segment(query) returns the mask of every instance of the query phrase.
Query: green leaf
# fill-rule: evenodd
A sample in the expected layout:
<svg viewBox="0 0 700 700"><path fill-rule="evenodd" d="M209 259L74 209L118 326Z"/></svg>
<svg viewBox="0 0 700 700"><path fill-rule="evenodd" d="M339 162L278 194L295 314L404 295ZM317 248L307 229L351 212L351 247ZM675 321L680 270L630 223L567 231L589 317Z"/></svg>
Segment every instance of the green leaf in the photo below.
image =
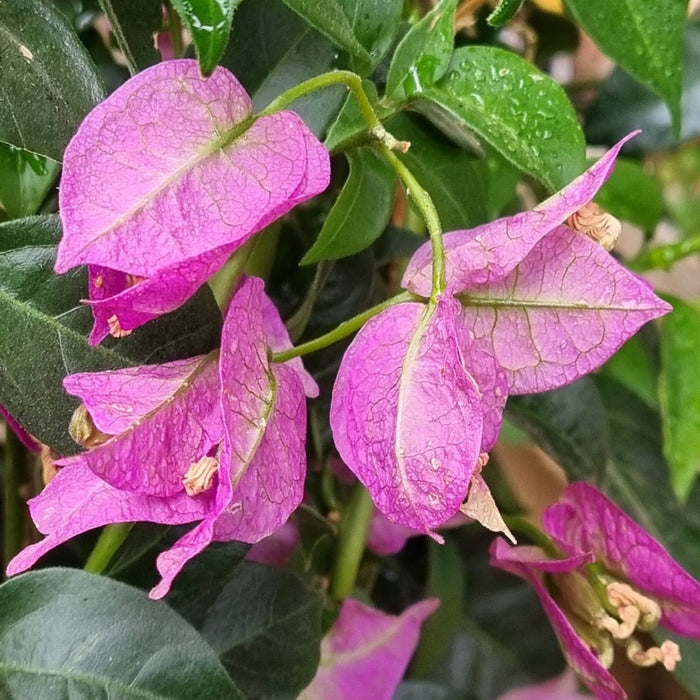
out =
<svg viewBox="0 0 700 700"><path fill-rule="evenodd" d="M500 2L487 18L487 23L494 27L501 27L508 23L517 13L523 5L524 0L500 0Z"/></svg>
<svg viewBox="0 0 700 700"><path fill-rule="evenodd" d="M65 147L85 115L104 98L102 83L92 61L64 16L50 4L41 0L3 0L0 4L0 54L2 65L0 76L0 142L4 142L60 161Z"/></svg>
<svg viewBox="0 0 700 700"><path fill-rule="evenodd" d="M184 22L192 37L202 74L206 76L212 73L222 57L228 43L234 12L242 0L172 0L172 4Z"/></svg>
<svg viewBox="0 0 700 700"><path fill-rule="evenodd" d="M662 216L664 207L663 197L658 182L650 175L646 173L636 161L618 157L615 164L615 168L611 175L595 197L595 201L607 211L619 218L630 222L641 228L648 234L652 233ZM595 162L589 160L589 165Z"/></svg>
<svg viewBox="0 0 700 700"><path fill-rule="evenodd" d="M0 586L0 685L6 698L99 698L183 700L244 697L226 674L211 648L192 627L164 604L150 601L144 592L106 578L71 569L49 569L19 576Z"/></svg>
<svg viewBox="0 0 700 700"><path fill-rule="evenodd" d="M402 99L421 93L425 87L433 85L447 70L454 48L454 19L456 0L442 0L436 7L411 28L398 45L393 57L387 77L386 93L391 98Z"/></svg>
<svg viewBox="0 0 700 700"><path fill-rule="evenodd" d="M75 452L77 448L67 433L67 425L78 402L63 391L62 380L67 374L141 364L163 362L207 352L218 344L221 319L219 310L206 287L184 306L172 313L148 324L127 338L114 340L91 349L87 338L92 322L92 315L88 307L78 302L87 295L87 281L84 268L57 277L53 272L56 244L60 236L60 224L57 215L20 219L0 224L0 317L2 324L0 335L0 401L29 432L61 454Z"/></svg>
<svg viewBox="0 0 700 700"><path fill-rule="evenodd" d="M560 86L520 57L505 50L482 46L456 49L446 74L436 85L423 90L421 99L432 101L477 134L517 167L539 179L553 191L561 188L585 169L585 142L574 109Z"/></svg>
<svg viewBox="0 0 700 700"><path fill-rule="evenodd" d="M310 25L327 37L337 46L346 51L357 60L361 68L360 72L365 74L369 72L373 63L371 56L355 35L353 25L346 12L345 7L354 4L346 0L325 0L321 3L316 0L283 0L286 5L302 17Z"/></svg>
<svg viewBox="0 0 700 700"><path fill-rule="evenodd" d="M255 109L259 111L286 90L331 69L336 58L334 45L278 0L256 0L243 3L236 13L236 21L233 26L231 39L221 63L235 74L252 97ZM321 134L337 111L347 91L341 86L312 94L295 102L293 108L317 136Z"/></svg>
<svg viewBox="0 0 700 700"><path fill-rule="evenodd" d="M213 565L214 583L210 583L209 570L216 553L208 549L194 561L189 569L185 569L175 582L173 604L201 633L218 654L224 666L248 698L296 698L301 690L309 684L317 669L320 657L322 595L308 588L299 578L287 571L250 562L238 563L234 561L227 574L224 567L225 559L220 556Z"/></svg>
<svg viewBox="0 0 700 700"><path fill-rule="evenodd" d="M650 407L654 408L658 405L657 388L657 368L651 350L643 340L643 331L630 339L606 362L602 370L606 375L613 378L635 393Z"/></svg>
<svg viewBox="0 0 700 700"><path fill-rule="evenodd" d="M57 162L31 152L16 148L7 144L0 143L0 204L10 219L25 217L35 213L41 204L54 181L58 172L59 166Z"/></svg>
<svg viewBox="0 0 700 700"><path fill-rule="evenodd" d="M401 158L415 175L434 201L443 229L447 231L468 228L484 222L498 215L504 199L511 199L501 189L514 193L517 174L497 156L479 160L450 143L421 119L403 113L386 122L387 129L396 137L411 142L411 149ZM512 176L500 184L496 181L501 170L508 170Z"/></svg>
<svg viewBox="0 0 700 700"><path fill-rule="evenodd" d="M340 194L330 211L315 243L302 259L301 264L308 264L327 259L336 259L354 254L369 246L378 238L389 222L396 191L396 178L393 170L381 155L371 147L352 150L347 155L349 166L349 174Z"/></svg>
<svg viewBox="0 0 700 700"><path fill-rule="evenodd" d="M161 28L163 20L161 0L98 0L101 8L109 22L110 26L118 45L124 56L128 69L132 75L139 71L160 61L161 56L154 42L154 36Z"/></svg>
<svg viewBox="0 0 700 700"><path fill-rule="evenodd" d="M588 0L566 0L566 4L582 27L601 50L632 75L662 96L670 109L675 132L679 135L681 119L682 40L688 4L686 0L623 0L616 2L592 2Z"/></svg>
<svg viewBox="0 0 700 700"><path fill-rule="evenodd" d="M700 365L697 360L700 355L700 309L678 299L669 299L675 310L663 320L661 328L661 345L662 367L659 386L660 404L664 438L664 453L669 463L672 488L680 500L685 501L696 481L700 467Z"/></svg>

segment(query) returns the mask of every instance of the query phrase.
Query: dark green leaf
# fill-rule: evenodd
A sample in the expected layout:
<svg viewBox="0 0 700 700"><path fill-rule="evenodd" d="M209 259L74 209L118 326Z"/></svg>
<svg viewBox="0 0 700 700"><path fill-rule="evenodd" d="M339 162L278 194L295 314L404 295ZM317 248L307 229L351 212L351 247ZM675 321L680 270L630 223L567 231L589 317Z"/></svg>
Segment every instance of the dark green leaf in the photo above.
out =
<svg viewBox="0 0 700 700"><path fill-rule="evenodd" d="M652 233L663 213L664 204L662 194L658 183L651 175L647 174L637 162L619 157L616 162L614 171L595 197L595 201L607 211L619 218L630 222L641 228L648 233Z"/></svg>
<svg viewBox="0 0 700 700"><path fill-rule="evenodd" d="M400 23L403 6L403 0L337 0L349 21L356 38L369 54L372 69L378 64L390 48L396 36ZM361 73L365 67L363 59L352 61L352 68Z"/></svg>
<svg viewBox="0 0 700 700"><path fill-rule="evenodd" d="M700 362L700 309L677 299L669 299L675 309L662 321L661 340L662 368L659 387L660 403L664 437L664 452L670 467L671 483L676 494L682 501L686 500L697 478L700 467Z"/></svg>
<svg viewBox="0 0 700 700"><path fill-rule="evenodd" d="M403 681L397 688L393 696L393 700L464 700L464 696L449 687L436 683L420 681Z"/></svg>
<svg viewBox="0 0 700 700"><path fill-rule="evenodd" d="M639 396L648 405L653 408L658 405L657 388L657 368L654 363L651 350L644 341L642 334L637 334L625 343L606 363L602 370L605 374L617 380Z"/></svg>
<svg viewBox="0 0 700 700"><path fill-rule="evenodd" d="M517 167L539 179L552 190L559 189L585 169L585 143L574 109L560 86L520 57L505 50L489 47L475 46L460 48L455 52L446 75L433 87L425 88L421 98L431 100L477 134Z"/></svg>
<svg viewBox="0 0 700 700"><path fill-rule="evenodd" d="M160 29L163 21L162 14L162 5L160 0L99 0L99 4L109 21L110 26L118 45L124 56L128 68L132 75L139 71L160 61L160 54L154 44L154 36Z"/></svg>
<svg viewBox="0 0 700 700"><path fill-rule="evenodd" d="M63 14L42 0L0 0L0 116L0 141L61 161L63 150L85 115L105 97L102 85L94 65Z"/></svg>
<svg viewBox="0 0 700 700"><path fill-rule="evenodd" d="M192 37L202 74L206 76L212 72L222 57L229 39L234 11L242 0L172 0L173 5L183 20Z"/></svg>
<svg viewBox="0 0 700 700"><path fill-rule="evenodd" d="M393 170L376 150L369 148L351 150L347 155L349 166L349 175L341 192L334 204L315 243L302 260L303 265L326 259L337 259L351 255L366 248L378 238L388 223L391 213L395 195L396 178Z"/></svg>
<svg viewBox="0 0 700 700"><path fill-rule="evenodd" d="M517 13L520 9L524 2L524 0L501 0L491 14L487 18L488 24L495 27L501 27L508 23Z"/></svg>
<svg viewBox="0 0 700 700"><path fill-rule="evenodd" d="M456 0L442 0L436 7L411 28L401 41L394 54L388 73L386 92L390 98L402 99L421 93L423 89L434 84L447 70L454 48L454 19Z"/></svg>
<svg viewBox="0 0 700 700"><path fill-rule="evenodd" d="M57 216L43 216L12 221L0 225L0 317L3 321L0 336L0 400L25 428L42 442L65 454L78 449L66 432L70 417L78 402L64 393L61 382L66 374L173 360L206 352L217 345L220 326L220 313L208 289L204 289L182 308L137 330L129 337L91 348L87 338L92 322L90 309L78 302L87 295L87 282L84 270L76 270L57 277L53 272L56 244L60 236L60 224Z"/></svg>
<svg viewBox="0 0 700 700"><path fill-rule="evenodd" d="M237 11L230 42L221 63L235 74L252 97L255 109L260 110L286 90L308 79L330 70L336 58L336 53L332 44L278 0L246 0ZM295 102L293 106L316 136L322 134L341 104L346 92L341 86L317 92Z"/></svg>
<svg viewBox="0 0 700 700"><path fill-rule="evenodd" d="M444 231L464 229L486 221L493 212L489 204L489 180L490 162L484 159L479 159L451 144L421 120L402 113L387 122L387 128L396 137L411 142L411 148L402 158L434 200Z"/></svg>
<svg viewBox="0 0 700 700"><path fill-rule="evenodd" d="M680 133L681 107L682 40L688 4L686 0L654 0L615 2L593 2L589 0L566 0L567 5L579 23L603 52L609 56L624 69L662 96L670 109L675 133Z"/></svg>
<svg viewBox="0 0 700 700"><path fill-rule="evenodd" d="M10 218L19 218L34 214L42 203L58 172L59 164L52 160L31 152L16 148L7 144L0 143L0 204Z"/></svg>
<svg viewBox="0 0 700 700"><path fill-rule="evenodd" d="M213 561L212 556L201 563L192 562L197 571L185 579L186 569L176 581L176 594L180 603L173 603L189 621L194 624L219 655L224 666L248 698L296 698L300 691L310 683L316 671L320 656L322 597L288 571L249 562L238 564L234 561L227 575L223 567L214 570L215 584L209 582L206 563ZM220 558L217 564L222 565L225 560Z"/></svg>
<svg viewBox="0 0 700 700"><path fill-rule="evenodd" d="M143 592L112 580L72 569L50 569L22 575L0 586L0 695L5 698L99 698L184 700L243 697L227 675L212 649L189 624L164 604L150 601Z"/></svg>
<svg viewBox="0 0 700 700"><path fill-rule="evenodd" d="M314 0L283 0L285 4L297 13L312 26L331 40L335 45L344 50L356 59L362 68L360 72L365 73L370 70L373 62L371 56L358 39L355 33L352 22L346 13L345 6L351 7L354 3L347 0L325 0L321 2Z"/></svg>

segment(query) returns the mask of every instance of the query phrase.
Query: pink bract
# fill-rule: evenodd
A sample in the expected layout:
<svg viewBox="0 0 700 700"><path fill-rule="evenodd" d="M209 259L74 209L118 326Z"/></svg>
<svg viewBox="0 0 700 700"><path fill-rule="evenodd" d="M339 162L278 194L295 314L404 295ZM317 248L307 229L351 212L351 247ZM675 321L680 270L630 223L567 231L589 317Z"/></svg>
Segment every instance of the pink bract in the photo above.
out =
<svg viewBox="0 0 700 700"><path fill-rule="evenodd" d="M115 315L124 331L179 306L247 239L302 201L324 190L329 180L328 153L294 112L286 111L254 118L250 98L233 75L219 66L207 80L201 76L196 60L183 59L165 62L142 71L118 89L88 115L66 149L60 191L60 209L64 235L58 250L56 272L62 272L84 263L132 277L128 285L119 282L108 296L91 282L90 297L96 308L96 325L91 341L98 342L106 333L104 321Z"/></svg>
<svg viewBox="0 0 700 700"><path fill-rule="evenodd" d="M225 319L221 352L166 364L68 376L65 388L82 398L97 428L111 437L100 446L57 462L63 468L38 497L30 501L30 509L40 531L48 536L45 540L22 551L7 567L12 574L30 567L43 553L81 532L113 522L151 521L172 524L201 521L156 561L163 580L150 593L155 599L164 596L181 567L214 539L256 542L282 526L302 499L305 470L305 384L310 393L317 389L300 362L270 365L271 343L277 350L292 347L273 305L265 299L262 280L251 278L244 281L232 299ZM207 457L218 460L218 470L200 491L188 494L182 482L191 465Z"/></svg>
<svg viewBox="0 0 700 700"><path fill-rule="evenodd" d="M319 670L311 683L300 695L301 700L390 700L404 673L417 644L421 623L438 608L439 600L433 599L424 600L410 607L399 616L393 616L368 607L353 599L345 599L339 616L330 632L322 640Z"/></svg>

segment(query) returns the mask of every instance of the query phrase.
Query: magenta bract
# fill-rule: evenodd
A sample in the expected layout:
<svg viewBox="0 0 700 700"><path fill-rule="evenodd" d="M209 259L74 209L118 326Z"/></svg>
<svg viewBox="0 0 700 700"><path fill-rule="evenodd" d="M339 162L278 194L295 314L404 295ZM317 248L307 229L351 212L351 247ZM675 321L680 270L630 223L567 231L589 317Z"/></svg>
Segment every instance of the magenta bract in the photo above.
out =
<svg viewBox="0 0 700 700"><path fill-rule="evenodd" d="M302 693L302 700L390 700L406 669L418 641L421 623L439 607L439 599L428 599L415 604L398 616L393 616L368 607L357 601L349 598L344 601L339 616L330 632L322 639L320 666L312 682Z"/></svg>
<svg viewBox="0 0 700 700"><path fill-rule="evenodd" d="M96 324L91 340L96 343L110 330L104 324L115 316L123 332L180 305L249 237L302 201L324 190L329 181L328 153L294 112L287 111L254 118L250 98L232 74L219 66L207 80L201 76L196 60L183 59L165 62L142 71L118 89L88 115L66 149L60 191L60 209L64 235L58 250L56 272L62 272L84 263L103 270L92 275L89 296L95 308Z"/></svg>
<svg viewBox="0 0 700 700"><path fill-rule="evenodd" d="M208 355L164 364L68 376L65 388L82 399L96 427L107 436L106 442L85 452L58 462L62 469L38 497L29 502L31 513L45 540L24 550L11 562L7 572L16 573L29 567L49 549L84 531L112 522L150 521L171 524L201 521L169 550L159 556L157 564L163 580L151 591L151 597L162 597L185 562L214 539L256 542L281 527L302 499L306 463L304 445L306 426L305 395L318 391L299 361L271 365L268 358L272 348L285 349L292 346L273 305L264 296L262 279L245 279L230 304L224 325L221 350Z"/></svg>

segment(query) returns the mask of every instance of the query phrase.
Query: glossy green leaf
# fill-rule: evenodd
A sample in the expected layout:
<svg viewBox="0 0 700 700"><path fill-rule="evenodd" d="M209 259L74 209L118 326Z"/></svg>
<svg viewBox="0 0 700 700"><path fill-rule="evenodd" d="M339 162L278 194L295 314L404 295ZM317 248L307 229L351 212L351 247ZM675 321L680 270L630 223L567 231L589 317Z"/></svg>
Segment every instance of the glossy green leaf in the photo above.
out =
<svg viewBox="0 0 700 700"><path fill-rule="evenodd" d="M662 216L664 207L663 198L660 187L656 179L644 171L642 167L635 161L623 158L618 158L615 164L615 168L611 175L595 197L595 201L610 213L619 218L632 223L641 228L647 233L652 233Z"/></svg>
<svg viewBox="0 0 700 700"><path fill-rule="evenodd" d="M3 0L0 4L0 55L2 63L0 74L0 141L61 161L65 146L85 115L105 97L101 80L92 61L65 17L50 4L41 0Z"/></svg>
<svg viewBox="0 0 700 700"><path fill-rule="evenodd" d="M680 500L685 501L696 481L700 467L700 365L698 361L700 354L700 309L678 299L669 299L675 310L662 321L661 339L662 371L660 377L659 391L664 440L664 453L669 463L672 487Z"/></svg>
<svg viewBox="0 0 700 700"><path fill-rule="evenodd" d="M387 122L387 127L395 137L411 142L411 148L402 158L428 192L435 203L443 229L447 231L467 228L484 222L497 216L504 195L497 189L508 188L514 193L517 176L508 165L504 165L513 174L508 183L497 184L495 175L499 170L499 158L478 159L452 144L419 118L401 114ZM492 178L494 186L492 198Z"/></svg>
<svg viewBox="0 0 700 700"><path fill-rule="evenodd" d="M426 88L420 98L430 100L459 120L521 170L539 179L551 190L558 190L585 169L585 143L574 109L560 86L517 55L501 49L481 46L456 49L446 74L435 86Z"/></svg>
<svg viewBox="0 0 700 700"><path fill-rule="evenodd" d="M211 648L195 630L165 604L151 602L144 592L106 578L71 569L49 569L22 575L0 586L0 687L5 698L119 698L123 700L187 700L244 697L228 676Z"/></svg>
<svg viewBox="0 0 700 700"><path fill-rule="evenodd" d="M523 5L524 0L501 0L496 7L487 18L488 24L495 27L501 27L508 23L517 13Z"/></svg>
<svg viewBox="0 0 700 700"><path fill-rule="evenodd" d="M635 393L650 407L654 408L658 405L657 388L657 368L653 358L651 348L644 342L643 333L639 333L627 341L605 364L602 369L605 374L613 378Z"/></svg>
<svg viewBox="0 0 700 700"><path fill-rule="evenodd" d="M402 99L421 93L425 87L433 85L447 70L454 48L454 17L456 0L442 0L438 5L409 30L396 49L388 72L386 92L390 98Z"/></svg>
<svg viewBox="0 0 700 700"><path fill-rule="evenodd" d="M0 335L0 400L25 428L42 442L65 454L78 449L66 430L77 403L63 391L62 378L72 373L167 361L207 352L218 344L221 319L219 310L206 287L186 305L125 338L104 343L94 349L89 346L87 337L92 323L92 315L88 307L78 302L87 295L87 281L84 268L57 277L53 272L56 244L60 236L60 226L57 215L14 220L0 225L0 317L2 324Z"/></svg>
<svg viewBox="0 0 700 700"><path fill-rule="evenodd" d="M235 74L252 97L255 109L260 111L284 91L308 79L330 70L336 59L336 50L332 44L279 0L256 0L243 3L237 11L230 41L221 63ZM338 110L347 92L341 87L316 92L293 103L293 108L315 134L321 135Z"/></svg>
<svg viewBox="0 0 700 700"><path fill-rule="evenodd" d="M11 219L24 217L35 213L41 204L58 174L59 166L57 162L34 153L5 144L0 143L0 205Z"/></svg>
<svg viewBox="0 0 700 700"><path fill-rule="evenodd" d="M615 2L593 2L589 0L566 0L566 4L582 27L591 37L598 47L624 69L662 96L670 109L675 133L680 133L681 103L682 40L688 4L686 0L626 0Z"/></svg>
<svg viewBox="0 0 700 700"><path fill-rule="evenodd" d="M364 73L369 71L373 62L369 53L357 38L351 20L346 13L345 7L354 4L348 0L325 0L321 3L316 0L283 0L285 4L302 17L310 25L327 37L337 46L347 52L356 59L362 67Z"/></svg>
<svg viewBox="0 0 700 700"><path fill-rule="evenodd" d="M223 665L248 698L296 698L301 690L309 684L317 669L320 656L322 596L309 588L296 576L285 570L248 562L238 564L234 557L228 571L223 568L227 557L208 549L183 571L168 599L181 614L196 627L218 654ZM210 567L214 575L210 579Z"/></svg>
<svg viewBox="0 0 700 700"><path fill-rule="evenodd" d="M341 192L328 215L315 243L302 260L300 264L308 264L327 259L336 259L354 254L369 246L378 238L389 222L396 191L396 177L393 170L378 151L369 148L351 150L347 155L350 172Z"/></svg>
<svg viewBox="0 0 700 700"><path fill-rule="evenodd" d="M212 72L222 58L228 42L234 13L241 0L172 0L173 5L191 34L202 74L206 76Z"/></svg>
<svg viewBox="0 0 700 700"><path fill-rule="evenodd" d="M162 5L160 0L98 0L101 8L108 20L115 39L123 55L129 70L132 75L139 71L160 61L160 53L155 45L154 36L160 29L163 21L162 12Z"/></svg>

